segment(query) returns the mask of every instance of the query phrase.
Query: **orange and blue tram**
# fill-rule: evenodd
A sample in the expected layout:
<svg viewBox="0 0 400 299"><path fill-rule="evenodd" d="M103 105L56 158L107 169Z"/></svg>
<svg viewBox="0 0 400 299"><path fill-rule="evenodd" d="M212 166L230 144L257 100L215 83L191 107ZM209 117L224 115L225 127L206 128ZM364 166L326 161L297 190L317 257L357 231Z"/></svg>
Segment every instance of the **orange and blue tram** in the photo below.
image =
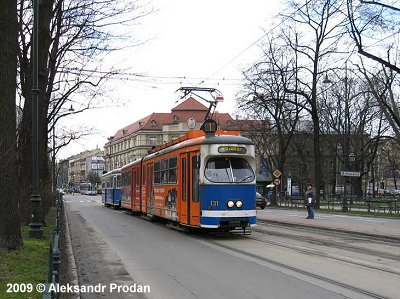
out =
<svg viewBox="0 0 400 299"><path fill-rule="evenodd" d="M188 131L185 135L152 150L143 158L130 163L121 168L122 193L121 202L121 207L138 214L152 218L157 217L165 219L171 224L188 229L193 227L216 231L250 231L250 227L256 225L256 199L255 151L253 142L249 139L241 136L238 132L216 130L216 121L208 120L203 125L204 130L196 130Z"/></svg>

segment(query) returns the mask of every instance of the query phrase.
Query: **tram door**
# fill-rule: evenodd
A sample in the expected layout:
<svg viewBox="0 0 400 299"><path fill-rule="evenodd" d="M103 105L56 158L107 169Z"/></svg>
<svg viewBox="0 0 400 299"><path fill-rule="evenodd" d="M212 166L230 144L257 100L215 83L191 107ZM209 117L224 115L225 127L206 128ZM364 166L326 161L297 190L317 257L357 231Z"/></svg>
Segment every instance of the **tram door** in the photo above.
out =
<svg viewBox="0 0 400 299"><path fill-rule="evenodd" d="M199 193L199 175L200 159L199 152L192 152L186 153L180 155L182 171L181 172L181 192L182 196L180 212L181 214L181 221L183 224L194 225L199 225L200 221L200 205L198 193Z"/></svg>

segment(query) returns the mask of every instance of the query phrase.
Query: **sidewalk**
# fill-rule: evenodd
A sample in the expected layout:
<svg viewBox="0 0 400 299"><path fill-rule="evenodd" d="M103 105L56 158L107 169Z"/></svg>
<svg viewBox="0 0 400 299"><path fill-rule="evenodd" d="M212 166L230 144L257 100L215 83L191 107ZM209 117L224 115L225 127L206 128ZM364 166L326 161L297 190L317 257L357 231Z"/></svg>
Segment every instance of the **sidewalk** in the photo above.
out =
<svg viewBox="0 0 400 299"><path fill-rule="evenodd" d="M400 240L400 218L368 217L358 216L341 213L325 213L316 211L315 219L304 219L307 215L306 209L300 210L284 209L267 207L265 210L257 210L257 219L270 221L280 223L285 223L294 225L309 226L331 229L341 231L348 231L375 236L394 238Z"/></svg>

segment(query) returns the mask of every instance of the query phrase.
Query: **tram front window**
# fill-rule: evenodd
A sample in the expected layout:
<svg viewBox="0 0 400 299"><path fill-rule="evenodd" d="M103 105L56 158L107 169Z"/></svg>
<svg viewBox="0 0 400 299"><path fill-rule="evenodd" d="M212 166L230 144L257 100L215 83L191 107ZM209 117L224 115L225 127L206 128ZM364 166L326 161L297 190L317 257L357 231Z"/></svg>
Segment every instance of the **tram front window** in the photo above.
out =
<svg viewBox="0 0 400 299"><path fill-rule="evenodd" d="M255 177L254 173L251 167L247 161L242 158L222 157L218 157L209 159L206 165L205 176L209 181L217 183L248 183L253 181Z"/></svg>

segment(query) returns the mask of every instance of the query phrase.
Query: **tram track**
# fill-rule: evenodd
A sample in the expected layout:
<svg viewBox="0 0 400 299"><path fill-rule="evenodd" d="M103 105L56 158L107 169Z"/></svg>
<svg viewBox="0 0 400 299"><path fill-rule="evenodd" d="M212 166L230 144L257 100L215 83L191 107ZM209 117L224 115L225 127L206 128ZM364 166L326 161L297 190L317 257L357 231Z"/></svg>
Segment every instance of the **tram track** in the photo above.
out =
<svg viewBox="0 0 400 299"><path fill-rule="evenodd" d="M365 285L356 279L342 279L340 272L335 272L339 275L330 275L331 271L315 271L306 264L317 258L325 265L337 265L338 271L351 271L355 269L355 273L368 273L374 277L385 277L392 283L400 277L400 255L396 254L400 245L400 240L383 238L360 234L309 227L298 227L265 221L258 221L260 225L252 229L252 235L238 235L222 238L206 237L202 240L241 256L246 259L251 259L263 266L268 264L280 271L294 276L317 285L324 283L331 285L335 292L339 287L338 293L342 293L351 298L394 298L392 294L388 295L386 291L375 288L367 281ZM278 255L266 255L266 251L280 251L280 247L287 257L291 259L283 258ZM266 245L264 251L255 249L260 247L257 243ZM239 240L247 240L254 243L244 243ZM305 259L302 267L298 261ZM349 291L352 295L348 296Z"/></svg>
<svg viewBox="0 0 400 299"><path fill-rule="evenodd" d="M344 262L352 265L357 266L364 267L369 269L376 270L392 274L399 275L400 277L400 270L396 271L386 267L378 266L373 266L369 263L357 261L351 258L344 258L343 256L337 257L328 253L320 251L314 249L310 249L303 247L291 245L286 243L267 240L260 238L258 238L252 235L253 236L247 236L247 238L263 243L294 250L301 253L306 254L312 254L312 255L330 259L334 261ZM361 252L366 253L366 250ZM325 247L329 245L324 244Z"/></svg>
<svg viewBox="0 0 400 299"><path fill-rule="evenodd" d="M391 260L400 262L400 255L393 254L386 252L363 248L351 245L348 242L345 244L333 241L328 241L319 239L311 236L307 236L307 240L306 242L315 245L324 246L364 254L372 256L379 258ZM304 237L298 235L287 233L278 232L278 231L270 229L265 231L264 228L253 228L252 231L260 234L285 238L289 238L295 240L305 242ZM342 233L337 233L335 237L345 237L350 241L358 241L369 242L374 241L369 238L365 236L360 237L353 233L350 233L346 236ZM400 246L399 242L388 241L384 241L380 240L374 240L375 243L384 243L381 245L388 245L392 246L395 245ZM332 233L330 231L328 236L332 237Z"/></svg>
<svg viewBox="0 0 400 299"><path fill-rule="evenodd" d="M324 228L307 225L295 223L291 223L278 221L259 219L257 219L257 224L262 226L266 225L276 227L284 227L299 230L325 233L329 231L331 235L340 236L350 236L355 239L365 240L366 237L370 241L378 242L382 242L382 244L390 243L400 245L400 238L392 236L382 236L374 234L371 234L363 232L354 232L336 228L334 228L322 227Z"/></svg>
<svg viewBox="0 0 400 299"><path fill-rule="evenodd" d="M367 296L371 298L375 298L386 299L390 298L366 289L361 288L321 275L292 266L266 257L261 256L233 246L221 243L221 241L212 240L208 239L206 242L229 251L243 255L275 266L279 268L287 270L324 282L341 288L350 291ZM249 238L249 236L245 236L242 238Z"/></svg>

